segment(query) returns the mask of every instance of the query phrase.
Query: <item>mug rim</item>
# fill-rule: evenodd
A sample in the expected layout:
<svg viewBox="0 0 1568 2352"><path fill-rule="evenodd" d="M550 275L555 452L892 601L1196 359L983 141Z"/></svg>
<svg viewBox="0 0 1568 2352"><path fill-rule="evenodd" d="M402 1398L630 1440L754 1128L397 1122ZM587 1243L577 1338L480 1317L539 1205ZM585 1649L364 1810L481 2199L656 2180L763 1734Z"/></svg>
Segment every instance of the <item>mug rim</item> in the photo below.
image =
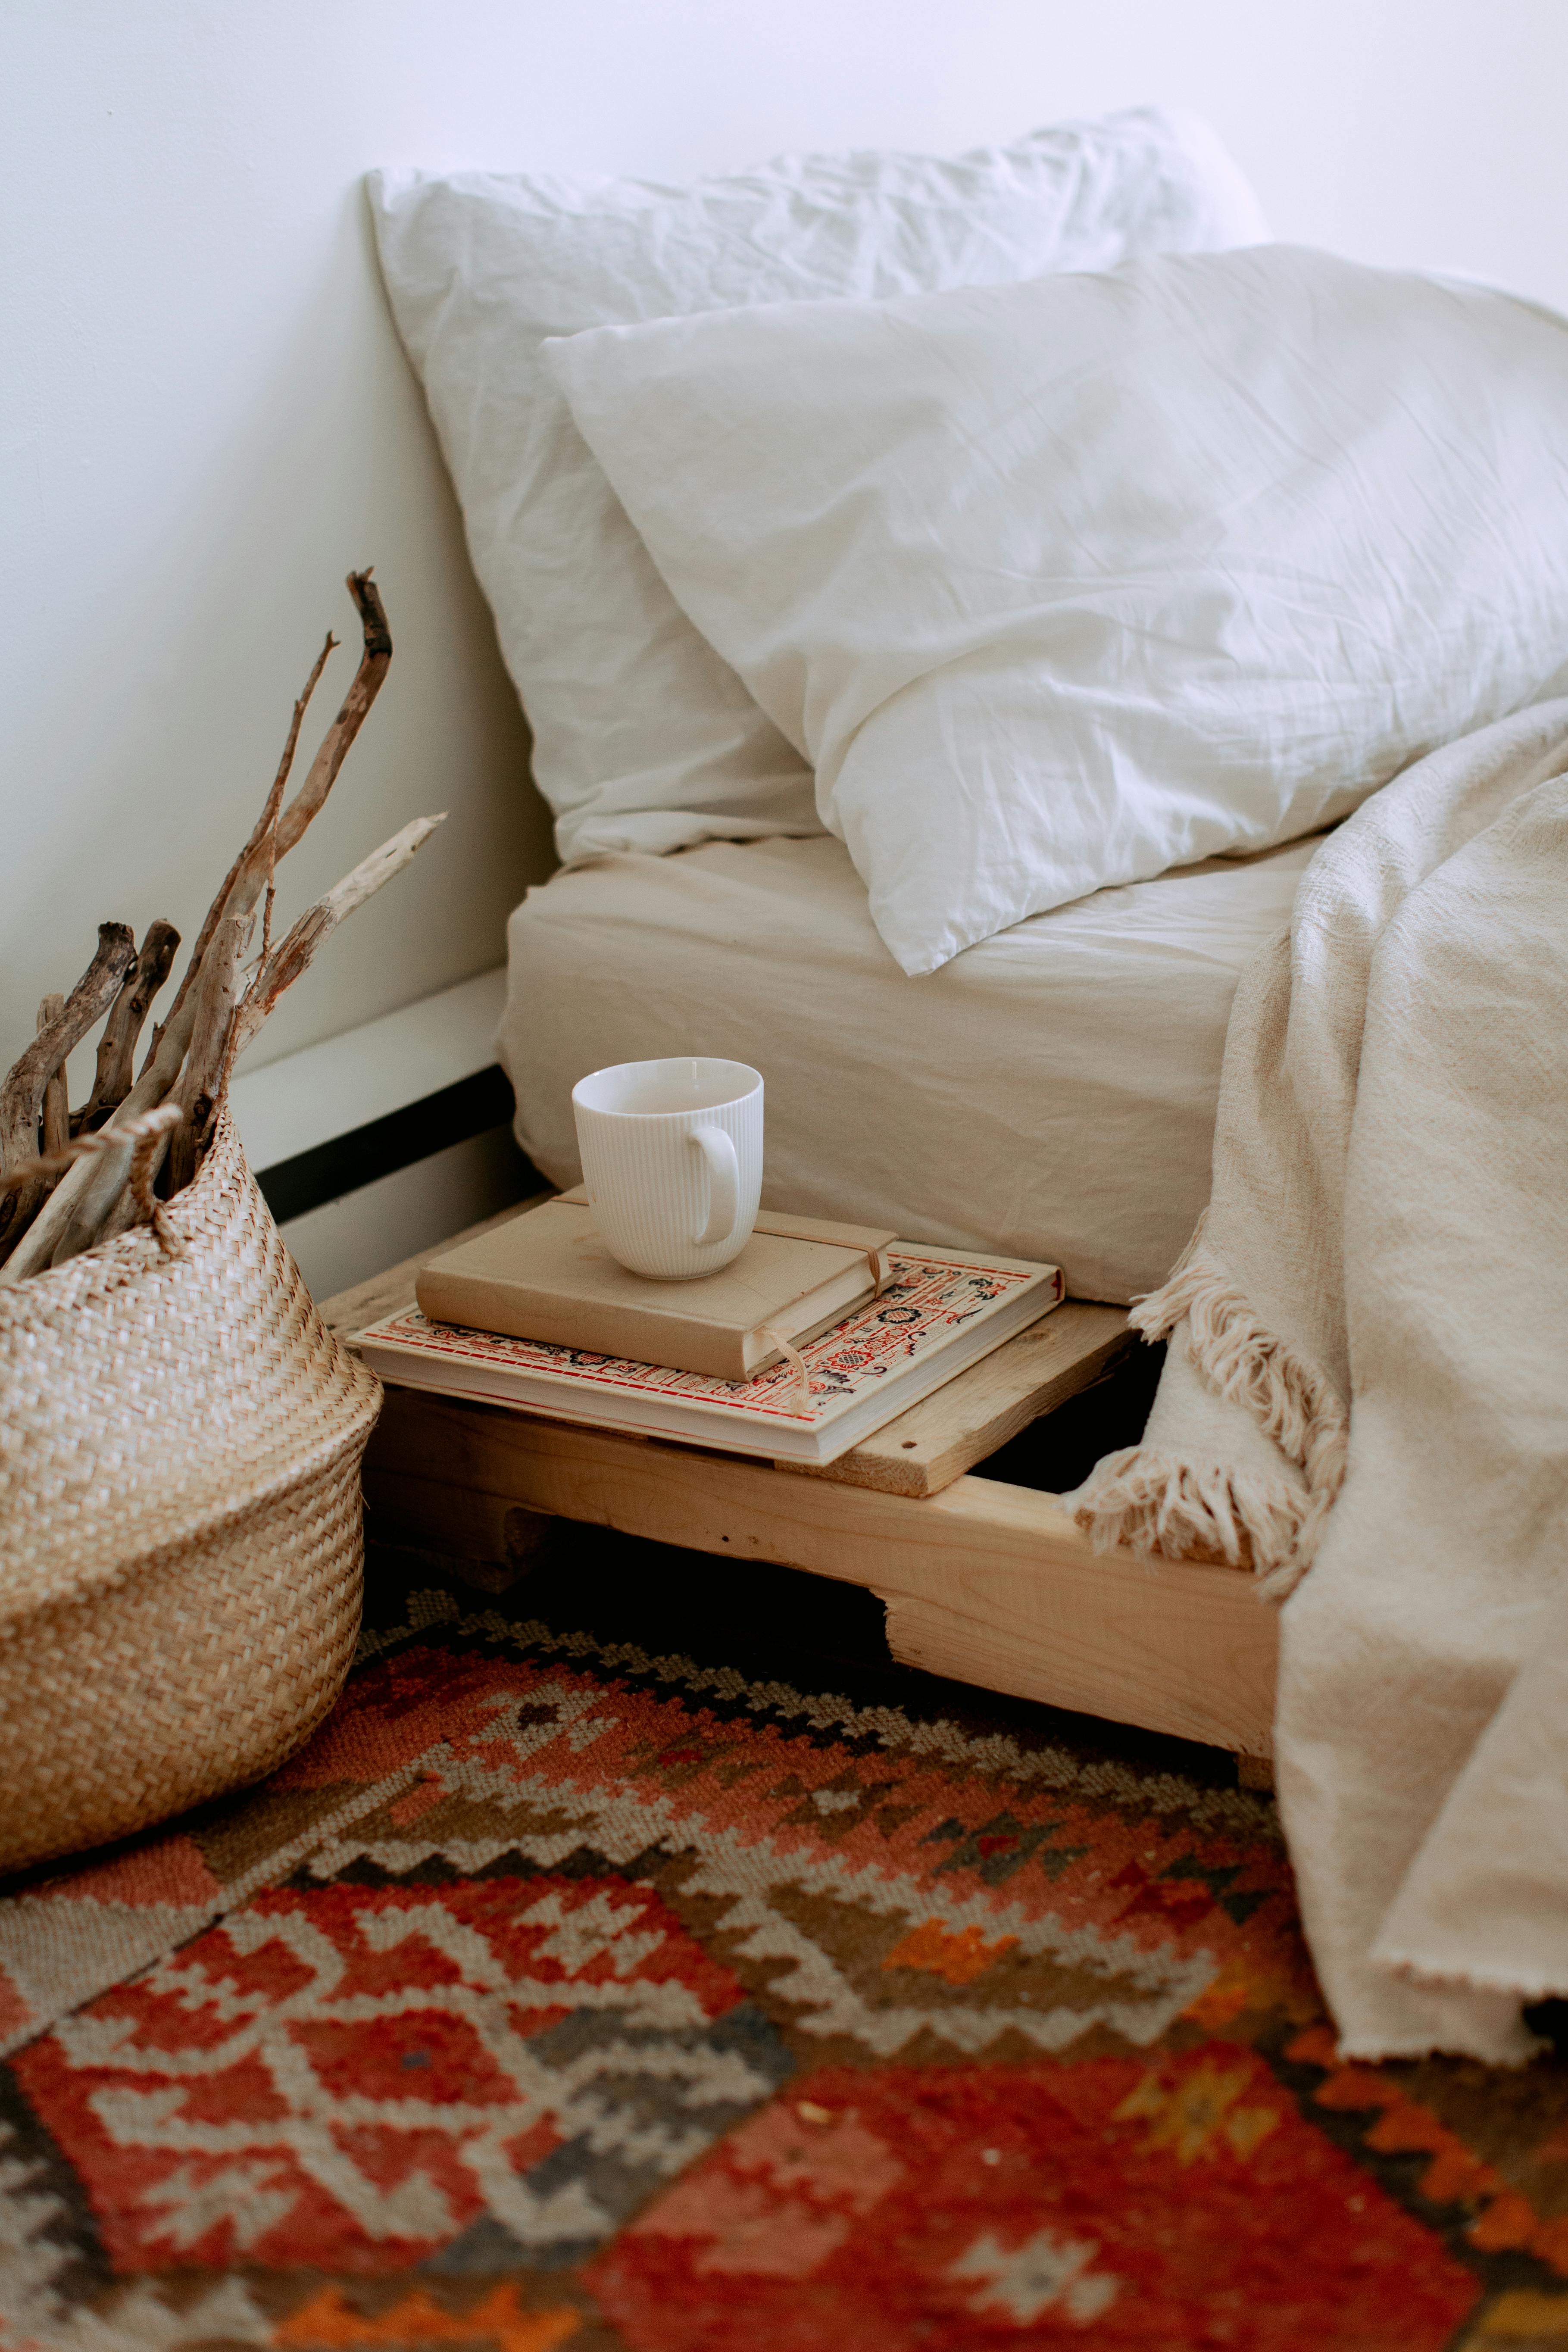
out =
<svg viewBox="0 0 1568 2352"><path fill-rule="evenodd" d="M572 1088L572 1104L595 1117L649 1121L690 1118L698 1106L666 1111L639 1110L607 1107L585 1099L581 1090L599 1080L635 1071L654 1072L672 1063L696 1064L741 1074L752 1083L739 1087L721 1101L699 1107L710 1113L749 1101L764 1088L763 1076L752 1066L723 1056L672 1055L627 1061L601 1066L580 1078Z"/></svg>

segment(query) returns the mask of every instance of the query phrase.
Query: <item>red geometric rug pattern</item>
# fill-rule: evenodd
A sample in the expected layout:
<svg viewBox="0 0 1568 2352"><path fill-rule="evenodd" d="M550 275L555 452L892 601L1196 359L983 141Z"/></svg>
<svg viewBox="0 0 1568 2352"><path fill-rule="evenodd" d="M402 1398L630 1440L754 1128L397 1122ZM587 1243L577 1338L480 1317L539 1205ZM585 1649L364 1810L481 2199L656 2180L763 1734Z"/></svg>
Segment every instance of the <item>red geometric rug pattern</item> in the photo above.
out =
<svg viewBox="0 0 1568 2352"><path fill-rule="evenodd" d="M0 2078L0 2348L12 2352L219 2352L219 2347L465 2347L487 2352L1024 2352L1066 2345L1172 2352L1485 2352L1568 2344L1568 2070L1550 2056L1510 2076L1442 2060L1380 2068L1341 2064L1300 1938L1288 1867L1267 1799L1082 1749L1043 1729L816 1693L502 1617L438 1591L417 1595L407 1623L373 1638L342 1705L311 1746L259 1792L0 1895L0 1981L15 2042Z"/></svg>

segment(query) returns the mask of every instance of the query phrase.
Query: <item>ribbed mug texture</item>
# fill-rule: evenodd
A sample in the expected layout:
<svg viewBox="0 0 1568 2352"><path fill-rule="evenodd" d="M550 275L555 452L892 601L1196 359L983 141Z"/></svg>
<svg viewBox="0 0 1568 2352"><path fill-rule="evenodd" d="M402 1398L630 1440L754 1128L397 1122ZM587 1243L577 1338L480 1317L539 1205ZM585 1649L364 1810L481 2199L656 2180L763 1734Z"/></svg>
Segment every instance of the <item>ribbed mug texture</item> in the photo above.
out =
<svg viewBox="0 0 1568 2352"><path fill-rule="evenodd" d="M736 1256L751 1236L759 1205L763 1158L763 1082L747 1065L705 1057L680 1057L610 1066L578 1082L573 1098L583 1165L596 1228L615 1258L628 1270L652 1278L684 1279L716 1272ZM727 1234L705 1245L695 1239L706 1228L713 1193L707 1159L695 1136L704 1127L730 1136L738 1162L738 1211ZM641 1102L658 1103L660 1108L637 1108Z"/></svg>

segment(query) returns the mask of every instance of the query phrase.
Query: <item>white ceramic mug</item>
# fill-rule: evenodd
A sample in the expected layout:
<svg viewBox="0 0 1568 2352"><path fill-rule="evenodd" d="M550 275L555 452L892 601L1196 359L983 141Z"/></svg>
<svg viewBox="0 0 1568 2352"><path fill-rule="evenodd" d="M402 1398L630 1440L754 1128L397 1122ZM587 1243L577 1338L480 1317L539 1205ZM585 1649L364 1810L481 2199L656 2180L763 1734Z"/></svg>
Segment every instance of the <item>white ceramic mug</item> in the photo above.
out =
<svg viewBox="0 0 1568 2352"><path fill-rule="evenodd" d="M574 1087L573 1101L584 1178L597 1230L613 1255L629 1271L653 1278L683 1280L715 1272L736 1256L751 1236L759 1206L763 1152L763 1081L756 1070L742 1063L704 1057L680 1057L621 1064L592 1073Z"/></svg>

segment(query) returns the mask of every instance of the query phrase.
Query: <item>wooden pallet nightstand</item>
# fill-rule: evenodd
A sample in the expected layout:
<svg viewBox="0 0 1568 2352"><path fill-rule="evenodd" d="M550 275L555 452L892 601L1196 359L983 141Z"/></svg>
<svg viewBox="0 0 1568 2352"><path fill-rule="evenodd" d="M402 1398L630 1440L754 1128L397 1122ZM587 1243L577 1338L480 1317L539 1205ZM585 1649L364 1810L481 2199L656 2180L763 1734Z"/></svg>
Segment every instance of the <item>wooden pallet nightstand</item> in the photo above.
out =
<svg viewBox="0 0 1568 2352"><path fill-rule="evenodd" d="M563 1517L704 1552L779 1563L866 1586L883 1601L894 1659L983 1686L1233 1749L1247 1782L1268 1784L1277 1651L1277 1614L1258 1602L1251 1576L1231 1568L1094 1553L1054 1495L969 1473L1010 1439L1100 1379L1131 1343L1121 1309L1070 1299L830 1465L806 1469L553 1421L502 1407L391 1385L363 1466L368 1533L377 1540L439 1554L495 1576L524 1566L548 1518ZM434 1249L323 1303L321 1315L343 1338L414 1302L414 1276Z"/></svg>

